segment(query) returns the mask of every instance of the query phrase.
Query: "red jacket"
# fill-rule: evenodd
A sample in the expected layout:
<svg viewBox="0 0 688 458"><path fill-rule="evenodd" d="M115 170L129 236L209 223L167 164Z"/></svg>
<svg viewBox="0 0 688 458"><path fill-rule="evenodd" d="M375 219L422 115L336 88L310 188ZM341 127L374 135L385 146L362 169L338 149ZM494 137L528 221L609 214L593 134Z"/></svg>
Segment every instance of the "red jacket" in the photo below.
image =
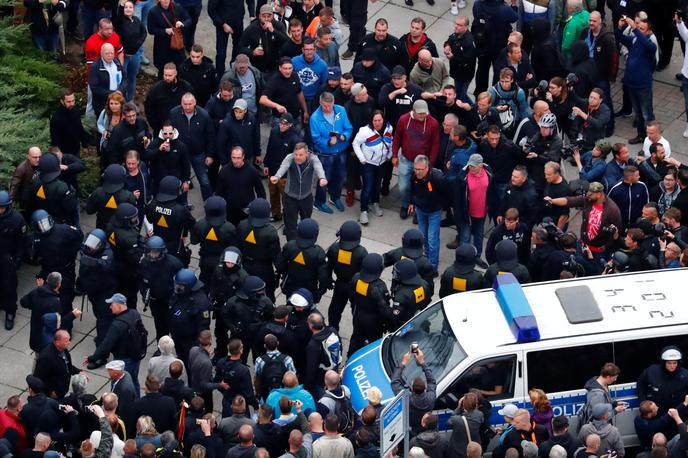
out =
<svg viewBox="0 0 688 458"><path fill-rule="evenodd" d="M431 164L434 164L439 152L440 136L439 125L436 119L428 114L426 120L422 122L413 119L412 114L412 110L400 117L395 130L392 150L393 152L393 157L398 157L399 148L401 148L403 157L413 162L414 158L421 154L428 156Z"/></svg>
<svg viewBox="0 0 688 458"><path fill-rule="evenodd" d="M9 429L14 429L18 435L18 439L15 448L16 455L20 454L28 445L27 437L25 427L23 421L15 414L4 409L0 409L0 437L4 436L8 428Z"/></svg>

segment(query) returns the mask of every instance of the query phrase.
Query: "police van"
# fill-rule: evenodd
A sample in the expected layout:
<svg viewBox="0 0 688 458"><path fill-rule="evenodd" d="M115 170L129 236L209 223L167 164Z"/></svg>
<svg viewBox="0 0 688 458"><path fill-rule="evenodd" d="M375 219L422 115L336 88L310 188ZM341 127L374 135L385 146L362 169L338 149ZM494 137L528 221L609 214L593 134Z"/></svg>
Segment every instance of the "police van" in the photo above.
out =
<svg viewBox="0 0 688 458"><path fill-rule="evenodd" d="M435 409L442 429L457 404L458 399L471 388L478 388L493 405L490 423L497 426L505 421L497 412L507 402L530 409L529 388L540 388L548 394L555 415L567 415L575 427L577 411L586 403L585 382L598 375L606 362L614 362L622 370L615 385L609 386L612 399L628 402L630 408L615 417L615 424L620 430L626 446L638 445L633 425L639 403L636 393L636 380L645 368L658 361L662 347L674 345L688 352L688 311L684 281L688 284L688 268L556 281L520 286L512 274L498 275L493 289L453 294L429 306L395 332L359 350L348 361L343 374L343 382L351 389L353 407L359 411L367 405L367 391L374 386L381 390L383 403L394 397L390 382L391 376L412 343L418 343L437 382L437 399ZM423 372L413 359L401 373L406 385Z"/></svg>

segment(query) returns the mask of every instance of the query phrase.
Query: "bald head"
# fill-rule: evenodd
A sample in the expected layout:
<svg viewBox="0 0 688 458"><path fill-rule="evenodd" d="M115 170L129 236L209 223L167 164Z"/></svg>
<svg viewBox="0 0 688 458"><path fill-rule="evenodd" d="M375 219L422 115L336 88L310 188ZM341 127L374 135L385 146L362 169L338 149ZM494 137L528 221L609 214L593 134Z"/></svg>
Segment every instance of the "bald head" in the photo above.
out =
<svg viewBox="0 0 688 458"><path fill-rule="evenodd" d="M241 443L241 444L245 445L247 444L251 444L253 440L253 429L251 425L244 425L240 427L238 436Z"/></svg>
<svg viewBox="0 0 688 458"><path fill-rule="evenodd" d="M325 374L324 378L325 384L328 389L333 389L339 386L340 382L339 374L337 372L332 370L328 370Z"/></svg>
<svg viewBox="0 0 688 458"><path fill-rule="evenodd" d="M314 412L309 415L308 419L309 427L312 432L323 432L323 420L321 414L317 412Z"/></svg>
<svg viewBox="0 0 688 458"><path fill-rule="evenodd" d="M284 375L282 381L283 386L286 388L293 388L299 385L298 379L295 373L291 371L287 371Z"/></svg>
<svg viewBox="0 0 688 458"><path fill-rule="evenodd" d="M37 450L44 451L48 449L50 445L51 439L50 435L47 433L41 432L36 435L35 440L35 449Z"/></svg>
<svg viewBox="0 0 688 458"><path fill-rule="evenodd" d="M297 449L300 448L303 443L303 436L302 432L296 429L293 429L290 434L288 441L291 448L295 450L299 450Z"/></svg>
<svg viewBox="0 0 688 458"><path fill-rule="evenodd" d="M105 62L109 64L113 62L115 54L115 50L112 44L108 43L104 43L101 48L101 59Z"/></svg>
<svg viewBox="0 0 688 458"><path fill-rule="evenodd" d="M549 106L547 102L542 100L539 100L534 103L533 108L533 114L535 119L537 120L545 113L549 111Z"/></svg>
<svg viewBox="0 0 688 458"><path fill-rule="evenodd" d="M601 439L599 435L595 434L590 434L586 439L586 447L591 450L595 450L599 449L601 443Z"/></svg>
<svg viewBox="0 0 688 458"><path fill-rule="evenodd" d="M70 336L68 332L64 330L58 330L55 334L54 339L54 343L55 347L60 351L62 351L69 347L70 343Z"/></svg>
<svg viewBox="0 0 688 458"><path fill-rule="evenodd" d="M429 50L425 49L422 49L422 50L418 52L418 61L419 65L423 68L428 69L432 67L433 60L432 55Z"/></svg>

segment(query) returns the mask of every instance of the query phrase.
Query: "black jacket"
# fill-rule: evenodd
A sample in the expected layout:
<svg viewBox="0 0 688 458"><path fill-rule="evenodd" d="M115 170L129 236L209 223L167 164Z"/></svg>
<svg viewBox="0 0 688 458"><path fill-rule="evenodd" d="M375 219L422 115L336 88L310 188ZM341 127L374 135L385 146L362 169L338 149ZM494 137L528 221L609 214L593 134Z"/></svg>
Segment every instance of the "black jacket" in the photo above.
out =
<svg viewBox="0 0 688 458"><path fill-rule="evenodd" d="M390 71L379 61L376 60L374 64L370 67L364 67L361 62L354 64L353 68L351 72L355 81L362 84L367 88L369 95L373 100L377 100L377 98L383 85L390 81L391 75Z"/></svg>
<svg viewBox="0 0 688 458"><path fill-rule="evenodd" d="M44 391L49 394L55 393L57 398L62 398L69 392L71 376L79 373L81 370L73 365L71 356L68 350L64 350L61 356L54 344L50 344L43 349L38 356L34 373L35 376L41 379L44 383Z"/></svg>
<svg viewBox="0 0 688 458"><path fill-rule="evenodd" d="M51 433L59 430L60 424L60 415L58 402L53 399L48 397L43 393L39 393L28 397L27 401L18 416L23 420L26 429L27 437L33 438L38 432L46 432Z"/></svg>
<svg viewBox="0 0 688 458"><path fill-rule="evenodd" d="M204 106L217 89L217 83L215 66L210 58L203 56L201 63L195 66L188 57L180 67L179 72L180 77L189 83L193 88L196 99L199 106Z"/></svg>
<svg viewBox="0 0 688 458"><path fill-rule="evenodd" d="M554 445L560 445L567 451L567 458L573 458L575 452L579 447L583 446L582 442L577 437L573 436L568 432L561 435L552 435L549 439L538 445L538 453L541 458L549 458L550 452Z"/></svg>
<svg viewBox="0 0 688 458"><path fill-rule="evenodd" d="M151 261L147 256L142 257L139 267L139 290L144 298L149 294L151 299L155 299L167 303L174 292L174 276L183 266L182 262L176 257L168 253L163 255L155 261Z"/></svg>
<svg viewBox="0 0 688 458"><path fill-rule="evenodd" d="M533 47L531 51L530 60L532 64L532 69L537 78L535 81L545 80L547 81L556 76L562 77L566 76L566 70L563 66L560 46L556 42L550 31L550 22L546 19L537 19L531 22L531 27L533 35Z"/></svg>
<svg viewBox="0 0 688 458"><path fill-rule="evenodd" d="M274 175L284 159L287 155L293 153L295 144L301 141L301 136L292 128L284 132L280 131L279 126L276 126L271 129L266 149L263 166L269 169L269 175Z"/></svg>
<svg viewBox="0 0 688 458"><path fill-rule="evenodd" d="M175 107L181 104L181 98L187 92L194 92L193 87L179 76L174 83L169 84L164 81L158 81L150 90L145 100L144 105L146 116L155 134L157 135L162 126L163 122L169 119L171 110Z"/></svg>
<svg viewBox="0 0 688 458"><path fill-rule="evenodd" d="M324 329L316 333L312 334L311 338L305 348L306 364L306 369L302 380L304 387L311 392L319 387L323 386L323 378L326 371L322 369L322 365L327 366L329 363L329 356L325 355L325 351L322 342L328 338L331 334L337 332L332 328L326 326Z"/></svg>
<svg viewBox="0 0 688 458"><path fill-rule="evenodd" d="M408 33L403 35L399 38L400 46L400 63L406 70L407 76L417 61L418 59L418 51L413 56L409 55L408 44L411 35ZM433 57L439 57L435 43L424 32L422 40L426 40L418 50L427 49Z"/></svg>
<svg viewBox="0 0 688 458"><path fill-rule="evenodd" d="M52 313L57 313L61 315L62 319L62 329L71 327L71 323L75 317L69 310L65 312L61 303L59 293L50 289L48 285L43 285L32 290L27 294L21 298L20 303L22 307L31 310L30 325L29 347L38 354L42 349L43 316Z"/></svg>
<svg viewBox="0 0 688 458"><path fill-rule="evenodd" d="M531 89L537 86L538 82L530 62L530 58L524 53L521 60L517 66L511 65L508 61L506 52L499 55L495 61L493 67L493 85L497 84L499 80L499 73L504 68L511 68L514 72L514 82L528 94L528 89ZM528 74L534 75L530 79L526 79Z"/></svg>
<svg viewBox="0 0 688 458"><path fill-rule="evenodd" d="M205 106L205 108L213 122L216 132L224 119L232 110L235 99L241 97L241 88L235 86L233 92L233 97L226 101L223 100L219 92L213 95L209 100Z"/></svg>
<svg viewBox="0 0 688 458"><path fill-rule="evenodd" d="M260 28L260 20L255 20L243 32L239 45L239 51L247 55L251 60L251 64L264 73L272 71L277 68L277 64L280 54L280 49L285 42L289 40L282 23L274 20L272 22L273 28L273 32L269 32ZM263 47L264 53L262 56L254 56L252 51L260 45Z"/></svg>
<svg viewBox="0 0 688 458"><path fill-rule="evenodd" d="M105 68L103 58L99 58L90 66L89 77L89 87L92 93L93 112L100 114L104 107L108 96L114 91L110 89L110 77L109 73ZM115 57L113 61L119 73L120 80L115 90L124 92L126 85L126 72L120 61Z"/></svg>
<svg viewBox="0 0 688 458"><path fill-rule="evenodd" d="M188 150L184 142L178 139L170 140L170 151L161 151L160 146L164 140L158 137L151 142L149 146L145 151L143 158L149 165L151 180L156 189L162 179L166 176L174 176L178 178L183 182L190 181L190 166Z"/></svg>
<svg viewBox="0 0 688 458"><path fill-rule="evenodd" d="M113 13L112 19L114 27L119 36L125 55L134 55L143 45L146 39L147 35L146 27L138 17L127 18L123 12L123 7L119 6Z"/></svg>
<svg viewBox="0 0 688 458"><path fill-rule="evenodd" d="M495 246L501 241L508 239L517 244L518 250L518 262L526 266L530 255L531 241L531 235L528 226L524 223L520 221L514 231L508 231L504 222L495 227L491 233L485 248L485 258L489 265L496 262Z"/></svg>
<svg viewBox="0 0 688 458"><path fill-rule="evenodd" d="M92 355L88 357L89 361L107 360L108 356L112 353L114 359L120 359L135 358L131 348L129 335L130 329L129 324L123 320L128 319L134 321L139 315L135 309L127 309L127 310L115 316L111 324L105 337L101 342ZM135 314L131 316L124 317L125 314Z"/></svg>
<svg viewBox="0 0 688 458"><path fill-rule="evenodd" d="M663 414L667 412L669 408L674 408L682 402L684 397L688 391L688 370L680 366L672 373L666 371L663 363L654 364L644 370L639 377L637 385L638 397L641 402L645 400L650 400L655 402L659 408L659 415Z"/></svg>
<svg viewBox="0 0 688 458"><path fill-rule="evenodd" d="M511 208L515 208L519 210L520 218L528 227L532 227L536 221L539 207L537 200L537 193L533 181L529 179L522 186L517 187L510 184L507 186L506 193L502 201L499 214L503 216L507 209Z"/></svg>
<svg viewBox="0 0 688 458"><path fill-rule="evenodd" d="M244 0L209 0L208 5L208 14L214 26L221 29L225 22L234 29L243 28L243 20L245 13ZM246 3L249 7L249 16L255 15L251 6L254 2L253 0L246 0ZM308 26L304 24L304 30Z"/></svg>
<svg viewBox="0 0 688 458"><path fill-rule="evenodd" d="M58 34L58 26L54 20L55 14L66 11L67 5L67 0L59 0L57 5L48 4L48 9L45 11L44 2L38 0L24 0L23 4L26 9L26 16L31 24L30 29L32 34L39 36L49 34ZM47 18L43 13L47 13Z"/></svg>
<svg viewBox="0 0 688 458"><path fill-rule="evenodd" d="M106 245L103 250L93 255L87 254L82 250L79 266L79 274L76 285L86 294L101 294L105 295L114 293L116 286L116 280L114 272L114 256L110 247Z"/></svg>
<svg viewBox="0 0 688 458"><path fill-rule="evenodd" d="M409 447L413 447L416 446L422 448L426 455L430 458L441 458L445 457L449 446L449 441L450 435L446 433L441 433L436 429L431 430L424 430L410 440Z"/></svg>
<svg viewBox="0 0 688 458"><path fill-rule="evenodd" d="M234 209L245 209L257 197L265 198L266 194L259 174L256 168L250 163L245 163L241 168L237 168L230 164L223 166L218 175L216 190L216 194L224 198L227 203L227 210Z"/></svg>
<svg viewBox="0 0 688 458"><path fill-rule="evenodd" d="M81 151L80 147L86 148L88 145L89 136L84 129L81 120L80 110L77 108L68 109L61 105L55 112L51 118L50 123L51 144L59 147L63 153L73 155L79 158Z"/></svg>
<svg viewBox="0 0 688 458"><path fill-rule="evenodd" d="M580 97L588 97L592 89L599 80L596 63L593 59L589 57L587 46L585 42L579 41L573 44L571 50L571 66L570 71L576 74L578 81L574 87L575 93Z"/></svg>
<svg viewBox="0 0 688 458"><path fill-rule="evenodd" d="M127 425L127 429L131 431L136 431L136 420L141 416L147 415L151 417L157 429L161 431L169 431L176 432L177 428L177 407L173 399L158 392L153 392L147 394L134 402L131 418L135 423Z"/></svg>
<svg viewBox="0 0 688 458"><path fill-rule="evenodd" d="M388 33L386 37L382 42L378 42L375 38L375 33L373 32L367 34L361 42L356 53L356 57L355 62L360 61L362 51L368 48L372 48L375 52L377 59L381 63L391 72L396 65L402 65L401 44L398 38Z"/></svg>
<svg viewBox="0 0 688 458"><path fill-rule="evenodd" d="M475 74L477 52L473 40L473 35L469 31L460 36L453 32L444 44L444 46L450 46L453 55L449 62L449 70L450 76L456 80L467 83L471 81Z"/></svg>
<svg viewBox="0 0 688 458"><path fill-rule="evenodd" d="M431 212L443 209L442 192L445 182L444 175L437 169L431 168L425 178L421 180L413 176L411 180L411 202L419 209L425 212Z"/></svg>
<svg viewBox="0 0 688 458"><path fill-rule="evenodd" d="M136 150L142 157L145 149L143 142L143 137L152 138L151 130L146 120L139 116L133 125L125 120L119 123L112 131L106 152L100 152L106 157L103 157L103 168L110 164L119 164L123 163L126 152L130 150Z"/></svg>
<svg viewBox="0 0 688 458"><path fill-rule="evenodd" d="M613 31L608 28L603 22L601 31L596 40L596 45L594 49L593 56L598 74L598 78L608 81L614 81L617 75L619 63L619 56L616 44L616 39ZM585 28L580 35L582 41L587 41L590 34L590 28ZM639 2L630 2L632 4Z"/></svg>
<svg viewBox="0 0 688 458"><path fill-rule="evenodd" d="M186 401L189 405L195 394L193 390L185 384L183 380L166 377L160 389L160 393L172 399L178 411L181 406L182 402Z"/></svg>
<svg viewBox="0 0 688 458"><path fill-rule="evenodd" d="M227 164L229 161L231 150L234 146L241 146L244 150L246 162L250 164L255 157L261 156L260 131L260 124L250 112L246 112L242 120L238 120L232 110L225 118L219 126L217 135L216 148L218 158L221 164Z"/></svg>
<svg viewBox="0 0 688 458"><path fill-rule="evenodd" d="M230 387L226 390L221 390L224 399L231 403L234 397L240 394L246 399L247 404L252 406L257 407L258 403L256 399L249 368L239 360L232 360L228 358L224 358L217 362L216 367L214 382L218 382L225 381Z"/></svg>
<svg viewBox="0 0 688 458"><path fill-rule="evenodd" d="M198 105L195 112L189 120L180 106L176 106L167 113L170 120L179 133L179 139L187 146L187 152L188 156L204 154L207 158L215 156L215 129L213 121L206 110Z"/></svg>

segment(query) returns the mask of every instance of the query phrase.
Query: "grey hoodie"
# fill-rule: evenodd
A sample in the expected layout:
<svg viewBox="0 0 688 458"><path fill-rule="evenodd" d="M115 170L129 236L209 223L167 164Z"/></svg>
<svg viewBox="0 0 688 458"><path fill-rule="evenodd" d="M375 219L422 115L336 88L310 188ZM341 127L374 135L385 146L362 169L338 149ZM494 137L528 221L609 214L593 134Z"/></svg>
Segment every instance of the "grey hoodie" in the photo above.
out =
<svg viewBox="0 0 688 458"><path fill-rule="evenodd" d="M619 458L623 458L625 455L623 440L618 429L614 426L604 420L593 420L593 421L583 426L579 433L579 438L584 444L589 434L597 434L600 436L601 442L599 450L605 455L607 450L611 450L616 452Z"/></svg>
<svg viewBox="0 0 688 458"><path fill-rule="evenodd" d="M300 167L293 161L294 153L286 155L275 175L279 178L286 176L287 182L285 188L285 194L295 199L300 200L307 198L312 194L312 190L314 179L326 179L325 173L321 163L317 156L311 153L305 163Z"/></svg>

